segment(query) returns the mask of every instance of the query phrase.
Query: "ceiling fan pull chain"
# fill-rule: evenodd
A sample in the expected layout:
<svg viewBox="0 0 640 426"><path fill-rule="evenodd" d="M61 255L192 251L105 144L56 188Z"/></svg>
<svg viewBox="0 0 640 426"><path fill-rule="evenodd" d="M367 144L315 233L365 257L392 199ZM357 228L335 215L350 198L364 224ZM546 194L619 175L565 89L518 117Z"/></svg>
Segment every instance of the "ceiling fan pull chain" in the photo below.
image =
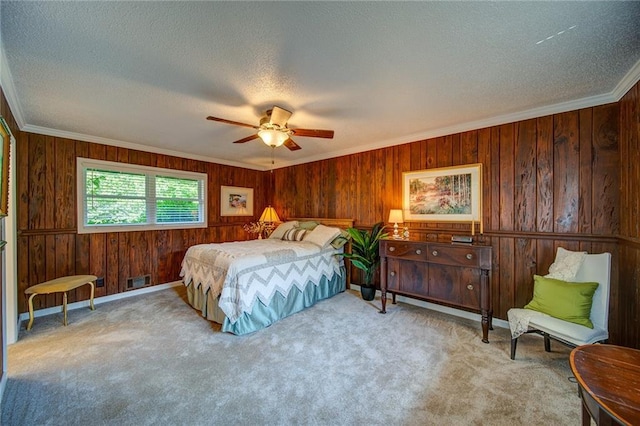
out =
<svg viewBox="0 0 640 426"><path fill-rule="evenodd" d="M276 147L272 145L271 148L271 174L273 174L273 170L274 166L275 163L274 158L275 149Z"/></svg>

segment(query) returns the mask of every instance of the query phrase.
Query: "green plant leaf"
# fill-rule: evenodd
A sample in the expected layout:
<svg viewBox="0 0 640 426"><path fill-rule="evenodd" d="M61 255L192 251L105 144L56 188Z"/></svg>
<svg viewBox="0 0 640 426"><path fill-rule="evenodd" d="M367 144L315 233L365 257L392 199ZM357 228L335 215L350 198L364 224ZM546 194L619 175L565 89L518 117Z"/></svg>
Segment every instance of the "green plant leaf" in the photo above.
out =
<svg viewBox="0 0 640 426"><path fill-rule="evenodd" d="M383 222L379 222L373 225L371 231L362 230L355 228L348 228L347 231L352 238L351 245L351 253L343 253L344 257L350 259L353 265L364 272L365 285L369 286L373 283L375 274L380 261L379 252L379 240L388 236L388 234L384 232L385 228Z"/></svg>

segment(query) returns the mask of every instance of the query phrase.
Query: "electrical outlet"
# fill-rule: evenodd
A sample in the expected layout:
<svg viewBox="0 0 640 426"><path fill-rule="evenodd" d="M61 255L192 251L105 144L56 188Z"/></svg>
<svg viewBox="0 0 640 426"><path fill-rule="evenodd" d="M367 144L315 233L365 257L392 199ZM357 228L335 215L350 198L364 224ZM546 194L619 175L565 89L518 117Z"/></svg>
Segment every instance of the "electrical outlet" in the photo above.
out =
<svg viewBox="0 0 640 426"><path fill-rule="evenodd" d="M96 287L104 287L105 283L104 281L104 277L98 277L96 281Z"/></svg>

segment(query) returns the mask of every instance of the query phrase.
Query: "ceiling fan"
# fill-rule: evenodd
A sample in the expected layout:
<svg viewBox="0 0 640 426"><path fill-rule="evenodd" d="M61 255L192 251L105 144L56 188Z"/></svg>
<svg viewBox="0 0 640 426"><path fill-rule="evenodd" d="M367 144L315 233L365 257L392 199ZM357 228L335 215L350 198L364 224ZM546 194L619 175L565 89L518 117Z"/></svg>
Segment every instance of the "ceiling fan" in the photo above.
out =
<svg viewBox="0 0 640 426"><path fill-rule="evenodd" d="M303 129L289 128L286 124L293 113L277 106L273 106L273 108L266 111L265 115L261 118L258 126L211 116L206 117L208 120L257 129L258 133L233 142L234 143L244 143L259 138L267 145L275 148L283 145L293 151L301 149L301 147L291 139L291 136L311 137L332 139L334 135L334 130Z"/></svg>

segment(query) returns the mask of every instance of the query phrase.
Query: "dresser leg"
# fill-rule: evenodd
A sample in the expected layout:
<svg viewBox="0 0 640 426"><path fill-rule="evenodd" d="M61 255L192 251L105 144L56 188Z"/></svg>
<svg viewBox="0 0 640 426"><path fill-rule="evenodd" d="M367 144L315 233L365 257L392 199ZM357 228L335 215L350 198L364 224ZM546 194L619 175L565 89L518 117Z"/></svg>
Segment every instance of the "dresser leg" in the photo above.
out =
<svg viewBox="0 0 640 426"><path fill-rule="evenodd" d="M482 341L484 343L489 343L488 336L489 326L490 322L489 317L487 311L482 311L482 322L481 320L483 334Z"/></svg>

